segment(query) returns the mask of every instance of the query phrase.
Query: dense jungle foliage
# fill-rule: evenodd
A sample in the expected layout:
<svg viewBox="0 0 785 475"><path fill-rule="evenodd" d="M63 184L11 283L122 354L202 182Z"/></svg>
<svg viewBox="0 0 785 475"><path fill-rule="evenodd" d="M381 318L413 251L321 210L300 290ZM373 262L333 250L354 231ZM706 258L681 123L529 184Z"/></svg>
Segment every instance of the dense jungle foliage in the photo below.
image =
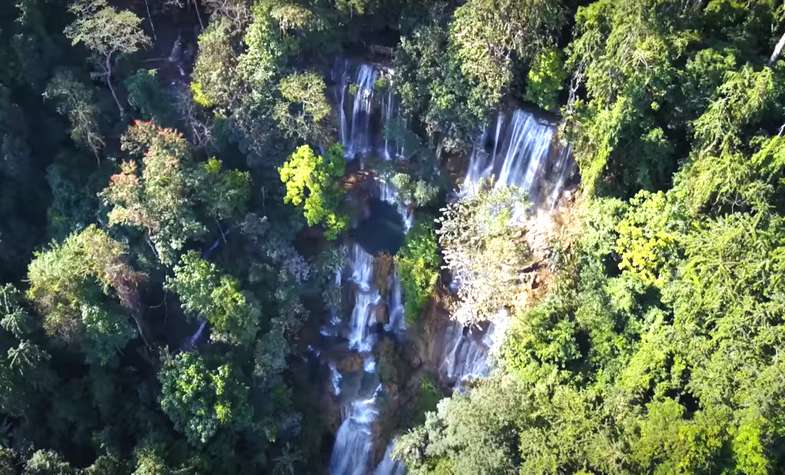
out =
<svg viewBox="0 0 785 475"><path fill-rule="evenodd" d="M407 130L384 131L407 143L405 163L378 167L419 217L392 261L401 275L408 331L424 336L435 306L447 306L462 324L495 318L505 308L512 321L490 377L452 395L424 377L393 454L413 474L652 473L761 474L785 472L785 64L785 3L765 0L5 0L0 9L0 474L326 473L334 430L321 406L323 386L305 362L309 342L327 313L344 307L333 283L346 252L344 244L359 211L349 195L365 172L344 162L329 74L338 56L374 60L392 66L395 80L375 85L399 96ZM580 172L580 188L558 214L563 229L548 245L547 290L528 300L520 272L535 260L524 226L510 226L513 209L528 202L518 189L483 189L464 200L455 200L456 164L464 167L473 142L494 112L523 105L560 118L560 140L570 144ZM450 272L462 285L453 296L447 290Z"/></svg>

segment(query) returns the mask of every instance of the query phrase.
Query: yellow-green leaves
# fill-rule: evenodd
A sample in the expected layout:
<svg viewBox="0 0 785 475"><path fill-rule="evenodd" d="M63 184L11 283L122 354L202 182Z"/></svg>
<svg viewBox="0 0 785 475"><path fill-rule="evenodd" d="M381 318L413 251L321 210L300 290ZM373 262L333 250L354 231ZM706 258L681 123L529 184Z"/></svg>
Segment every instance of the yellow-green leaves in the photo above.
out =
<svg viewBox="0 0 785 475"><path fill-rule="evenodd" d="M312 149L306 145L299 147L279 169L279 175L286 188L284 202L302 208L304 217L309 225L323 224L325 228L325 234L328 239L335 239L339 233L345 229L348 223L348 218L338 210L343 193L338 182L343 176L345 165L342 146L337 144L330 147L324 156L316 155Z"/></svg>
<svg viewBox="0 0 785 475"><path fill-rule="evenodd" d="M647 192L641 192L631 200L631 206L626 215L618 225L618 232L619 236L616 242L616 251L622 256L618 267L623 271L629 272L646 285L657 285L661 286L668 276L662 273L667 263L677 256L678 235L673 231L669 221L669 209L665 194L661 193L652 194Z"/></svg>
<svg viewBox="0 0 785 475"><path fill-rule="evenodd" d="M567 76L567 72L564 67L563 63L564 61L563 56L559 50L554 48L548 48L537 54L529 71L525 99L533 102L544 109L554 111L558 109L558 96L560 91Z"/></svg>
<svg viewBox="0 0 785 475"><path fill-rule="evenodd" d="M161 383L161 395L160 402L162 410L173 422L175 429L183 433L192 445L199 446L206 443L222 428L241 430L249 425L254 411L249 403L249 388L242 378L242 373L227 363L213 369L205 359L196 353L183 352L174 357L166 357L158 378Z"/></svg>

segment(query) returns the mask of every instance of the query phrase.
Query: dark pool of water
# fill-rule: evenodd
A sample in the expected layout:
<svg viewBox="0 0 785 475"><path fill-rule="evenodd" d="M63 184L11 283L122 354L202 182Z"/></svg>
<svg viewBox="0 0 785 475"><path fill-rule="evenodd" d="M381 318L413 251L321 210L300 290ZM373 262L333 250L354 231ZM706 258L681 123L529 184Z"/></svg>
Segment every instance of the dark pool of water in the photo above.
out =
<svg viewBox="0 0 785 475"><path fill-rule="evenodd" d="M403 244L404 236L403 220L394 206L377 199L372 199L369 203L369 217L361 221L350 233L353 240L361 245L368 253L375 254L385 252L394 255Z"/></svg>

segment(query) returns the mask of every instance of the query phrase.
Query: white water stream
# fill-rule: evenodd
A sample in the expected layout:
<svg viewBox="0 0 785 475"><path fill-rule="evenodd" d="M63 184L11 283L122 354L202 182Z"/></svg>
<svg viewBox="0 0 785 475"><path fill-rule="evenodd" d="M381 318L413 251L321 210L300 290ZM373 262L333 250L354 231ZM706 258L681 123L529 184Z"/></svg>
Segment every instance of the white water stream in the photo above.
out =
<svg viewBox="0 0 785 475"><path fill-rule="evenodd" d="M355 242L348 257L349 284L352 288L354 305L346 323L333 317L321 333L326 336L345 335L348 350L362 358L362 370L342 374L334 361L329 364L333 394L341 398L343 420L337 432L330 460L329 473L333 475L362 475L372 473L383 475L403 474L403 467L392 461L387 453L378 466L374 468L374 444L378 437L375 427L379 413L379 399L385 392L377 374L377 366L373 352L380 330L403 338L405 331L402 292L397 272L393 271L385 289L377 289L374 280L374 257ZM397 109L391 91L382 95L381 105L374 101L377 83L382 71L372 65L360 64L353 75L349 61L339 61L332 74L337 83L336 100L339 110L340 136L347 160L364 159L372 155L385 160L395 159L402 155L403 148L390 139L386 131L391 120L398 120ZM412 226L413 214L398 198L397 190L383 180L376 180L376 194L379 199L392 205L397 209L407 230ZM380 327L377 317L378 310L383 304L387 309L387 321ZM347 114L349 97L352 101L351 114ZM342 280L339 276L335 282L341 286Z"/></svg>
<svg viewBox="0 0 785 475"><path fill-rule="evenodd" d="M376 289L374 282L374 258L357 244L353 244L347 265L355 305L346 321L334 314L321 333L330 338L345 337L346 350L362 358L362 369L342 372L333 360L329 364L332 393L343 403L343 420L337 432L329 467L330 475L403 475L406 468L391 458L393 442L388 442L382 461L373 467L379 402L385 390L379 380L373 350L381 331L404 337L405 328L400 280L395 271L384 289ZM463 185L464 193L470 193L484 179L494 180L495 186L518 186L528 193L531 206L549 210L557 206L562 193L576 171L568 147L562 147L556 139L556 126L521 109L509 115L501 113L475 142ZM389 129L402 124L392 87L381 93L377 91L380 78L390 74L378 67L366 64L353 65L348 61L338 61L333 71L336 101L339 110L340 138L348 161L373 156L385 160L404 158L404 147L390 138ZM491 371L493 355L503 340L508 319L500 315L494 322L468 328L454 322L448 324L438 344L441 350L438 370L441 378L460 390L469 380L487 377ZM396 207L408 232L413 222L413 213L399 200L397 190L391 185L377 178L376 193L378 198ZM377 321L377 308L387 304L388 321L381 326ZM340 274L336 278L336 285L346 285Z"/></svg>
<svg viewBox="0 0 785 475"><path fill-rule="evenodd" d="M483 180L492 180L495 187L514 186L521 188L528 195L529 205L533 208L550 211L557 207L564 191L574 178L577 166L572 159L570 147L564 146L558 141L556 125L541 119L530 112L519 109L509 114L499 113L495 121L489 124L474 143L469 164L463 183L462 194L474 192ZM473 327L464 327L456 322L450 322L446 327L441 345L442 351L439 368L440 376L460 389L467 381L486 377L491 373L493 356L503 341L509 319L503 311L492 322Z"/></svg>

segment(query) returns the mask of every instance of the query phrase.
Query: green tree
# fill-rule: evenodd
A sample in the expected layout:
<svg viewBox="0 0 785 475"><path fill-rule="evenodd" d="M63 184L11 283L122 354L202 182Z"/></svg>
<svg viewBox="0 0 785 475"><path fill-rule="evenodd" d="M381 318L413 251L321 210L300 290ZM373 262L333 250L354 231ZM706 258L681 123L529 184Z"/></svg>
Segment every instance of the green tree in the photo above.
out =
<svg viewBox="0 0 785 475"><path fill-rule="evenodd" d="M437 238L431 222L418 222L407 235L403 246L395 258L403 289L406 322L410 324L417 322L425 306L435 289L439 276L441 260L439 255Z"/></svg>
<svg viewBox="0 0 785 475"><path fill-rule="evenodd" d="M223 166L221 161L213 157L201 164L195 171L195 175L199 184L196 193L197 200L202 203L208 216L220 221L241 217L246 209L251 197L251 177L249 173L237 170L222 170Z"/></svg>
<svg viewBox="0 0 785 475"><path fill-rule="evenodd" d="M321 144L326 142L330 133L326 119L330 116L331 109L326 97L326 86L321 76L312 72L306 73L296 73L283 78L279 85L281 99L275 106L273 110L274 117L285 134L313 144Z"/></svg>
<svg viewBox="0 0 785 475"><path fill-rule="evenodd" d="M171 129L163 129L152 123L136 122L123 137L122 148L133 156L142 156L141 173L138 161L126 161L122 163L120 173L112 176L108 187L101 193L101 197L111 208L109 215L109 225L127 225L140 228L146 232L159 259L166 264L172 263L178 251L182 249L187 241L203 235L207 229L198 221L194 208L192 182L188 175L189 145L181 134Z"/></svg>
<svg viewBox="0 0 785 475"><path fill-rule="evenodd" d="M36 450L27 461L23 473L26 475L73 475L79 472L74 468L58 453L52 450Z"/></svg>
<svg viewBox="0 0 785 475"><path fill-rule="evenodd" d="M176 429L184 434L190 443L197 446L203 445L212 439L220 428L242 430L250 424L253 412L248 400L249 389L242 379L242 375L228 363L211 369L205 360L197 354L185 352L173 357L166 357L159 376L162 387L160 404L162 409L172 421Z"/></svg>
<svg viewBox="0 0 785 475"><path fill-rule="evenodd" d="M61 244L53 244L50 249L36 254L28 269L28 277L30 284L27 295L44 317L44 328L48 334L67 344L75 344L85 351L88 361L103 364L111 362L116 354L136 333L127 321L129 315L135 319L139 330L144 337L141 319L141 302L138 292L138 285L145 277L133 269L125 260L126 248L94 225L77 234L72 234Z"/></svg>
<svg viewBox="0 0 785 475"><path fill-rule="evenodd" d="M0 475L15 475L19 473L18 460L16 453L12 450L4 447L0 447Z"/></svg>
<svg viewBox="0 0 785 475"><path fill-rule="evenodd" d="M558 96L563 87L565 81L567 77L567 72L564 67L562 53L557 49L552 48L543 50L537 54L528 73L526 91L524 98L536 104L543 109L554 111L558 109Z"/></svg>
<svg viewBox="0 0 785 475"><path fill-rule="evenodd" d="M141 27L142 19L129 10L118 10L108 4L107 0L74 0L68 10L77 18L65 28L64 34L71 40L73 45L82 44L96 55L96 61L117 105L121 118L124 114L124 109L112 84L112 74L117 57L134 53L151 44L150 38L146 36Z"/></svg>
<svg viewBox="0 0 785 475"><path fill-rule="evenodd" d="M396 51L394 66L398 80L394 86L401 99L402 108L411 119L420 123L430 138L441 140L448 150L467 150L476 133L477 124L483 122L493 104L480 94L471 94L476 84L464 76L453 49L450 48L449 17L443 10L434 7L429 13L428 22L418 26L402 39Z"/></svg>
<svg viewBox="0 0 785 475"><path fill-rule="evenodd" d="M525 209L526 201L519 188L492 188L487 181L478 190L459 200L449 204L442 211L442 215L437 221L441 225L437 230L445 261L460 286L458 293L460 304L452 316L465 324L492 319L498 311L515 305L524 284L523 270L530 262L531 254L526 238L526 228L514 218L514 212Z"/></svg>
<svg viewBox="0 0 785 475"><path fill-rule="evenodd" d="M513 81L515 60L526 62L531 61L543 49L554 45L556 36L564 22L564 12L559 2L543 0L470 0L456 9L450 29L450 39L462 72L477 83L477 88L472 92L473 100L494 106L498 103Z"/></svg>
<svg viewBox="0 0 785 475"><path fill-rule="evenodd" d="M142 120L152 120L160 125L167 126L175 122L174 112L170 95L162 86L158 78L157 69L139 69L124 81L128 95L128 103L137 110Z"/></svg>
<svg viewBox="0 0 785 475"><path fill-rule="evenodd" d="M223 18L217 18L210 23L206 30L199 35L198 44L199 50L192 75L191 89L195 102L203 107L217 107L221 110L229 111L235 108L241 99L241 79L236 71L239 59L233 47L233 33L231 23Z"/></svg>
<svg viewBox="0 0 785 475"><path fill-rule="evenodd" d="M49 100L55 101L57 112L67 117L69 121L71 130L71 136L74 142L90 150L97 160L101 160L99 154L105 145L105 140L101 132L100 121L100 111L95 102L92 90L76 78L71 71L63 70L57 72L49 82L43 97Z"/></svg>
<svg viewBox="0 0 785 475"><path fill-rule="evenodd" d="M260 312L258 304L250 294L242 292L238 281L230 276L221 274L215 265L203 259L194 250L182 255L181 262L174 267L174 277L168 278L166 286L177 294L187 315L206 319L211 324L211 338L218 341L226 341L237 344L246 344L253 341L259 324Z"/></svg>
<svg viewBox="0 0 785 475"><path fill-rule="evenodd" d="M47 396L56 380L49 367L50 354L33 340L40 327L25 304L24 294L11 284L0 285L0 339L0 343L6 351L5 355L0 355L0 411L9 416L26 418L31 417L42 397Z"/></svg>
<svg viewBox="0 0 785 475"><path fill-rule="evenodd" d="M394 173L389 179L390 182L398 191L400 199L406 204L421 207L427 206L435 201L439 192L438 186L433 184L426 180L422 179L413 179L412 176L406 173Z"/></svg>
<svg viewBox="0 0 785 475"><path fill-rule="evenodd" d="M286 188L284 199L285 203L303 208L304 217L309 225L323 224L325 228L325 234L328 239L335 239L339 233L345 229L349 219L338 210L343 193L338 181L344 176L345 162L341 145L335 144L329 148L323 156L316 155L312 149L306 145L297 148L284 165L279 168L279 175Z"/></svg>
<svg viewBox="0 0 785 475"><path fill-rule="evenodd" d="M188 143L180 133L172 129L162 128L150 122L136 122L122 138L122 148L134 158L141 156L141 166L137 160L123 162L119 173L112 176L109 185L100 196L109 207L109 226L125 225L140 229L145 232L153 250L162 263L172 265L187 242L203 236L207 230L202 218L207 217L219 220L237 217L243 212L250 193L250 177L247 173L222 170L219 160L211 159L201 164L193 162Z"/></svg>

